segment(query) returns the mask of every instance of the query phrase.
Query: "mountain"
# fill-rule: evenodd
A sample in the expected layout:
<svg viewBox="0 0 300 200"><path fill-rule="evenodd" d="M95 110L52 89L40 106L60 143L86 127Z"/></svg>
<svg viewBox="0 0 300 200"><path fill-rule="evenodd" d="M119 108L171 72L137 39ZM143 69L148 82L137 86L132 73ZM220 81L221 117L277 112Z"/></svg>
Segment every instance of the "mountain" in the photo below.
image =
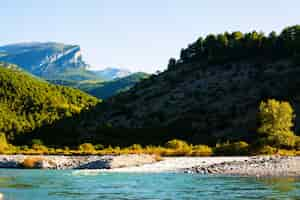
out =
<svg viewBox="0 0 300 200"><path fill-rule="evenodd" d="M132 74L129 70L116 68L106 68L102 70L99 70L93 71L100 79L106 81L110 81L114 79L121 78L128 76Z"/></svg>
<svg viewBox="0 0 300 200"><path fill-rule="evenodd" d="M262 33L254 32L247 33L235 32L215 35L211 34L204 38L200 38L181 51L180 59L171 59L167 70L142 81L137 84L129 90L121 93L99 105L90 115L97 116L97 120L81 121L89 131L89 137L96 141L114 143L120 145L126 143L162 143L165 138L181 138L194 143L206 143L215 144L219 141L234 140L252 140L255 136L257 125L257 114L259 103L263 100L274 98L280 100L285 100L290 102L295 110L296 117L300 115L300 35L300 26L286 27L278 36L274 31L267 36ZM296 120L296 132L300 129L300 116Z"/></svg>
<svg viewBox="0 0 300 200"><path fill-rule="evenodd" d="M109 81L117 78L121 78L130 75L130 71L117 68L108 68L96 71L89 70L90 66L83 60L80 46L53 42L48 42L44 43L38 42L30 42L28 43L20 43L7 45L0 47L0 61L15 64L27 71L37 76L47 79L73 80L77 81L88 80L94 80Z"/></svg>
<svg viewBox="0 0 300 200"><path fill-rule="evenodd" d="M179 59L171 58L167 70L161 73L153 75L137 84L127 91L121 93L72 118L67 118L50 126L43 127L34 133L49 144L74 144L85 141L101 144L124 146L124 145L137 144L147 145L152 144L162 144L173 138L183 139L195 144L204 143L214 145L219 142L241 140L250 141L255 139L258 124L257 113L259 104L262 100L271 99L284 100L290 102L295 111L297 117L300 113L300 26L286 27L279 35L272 31L268 36L255 31L248 33L237 32L217 34L209 34L205 38L201 37L186 48L182 49ZM300 129L300 120L298 116L295 120L295 128L296 134Z"/></svg>
<svg viewBox="0 0 300 200"><path fill-rule="evenodd" d="M102 70L90 70L90 66L82 59L81 50L78 45L70 45L52 42L43 43L37 42L32 42L30 43L25 43L13 44L0 47L0 62L5 63L10 63L18 66L25 71L30 73L37 77L40 77L47 80L52 83L68 86L81 89L97 97L103 98L107 98L121 91L127 90L144 77L141 73L131 73L129 70L117 68L106 68ZM122 78L126 78L123 81Z"/></svg>
<svg viewBox="0 0 300 200"><path fill-rule="evenodd" d="M79 90L51 84L43 80L38 79L22 70L14 65L6 64L1 63L0 66L0 132L6 133L9 139L12 140L16 137L26 133L30 133L34 130L46 125L50 125L60 120L77 115L82 111L87 110L99 103L99 100L80 91Z"/></svg>
<svg viewBox="0 0 300 200"><path fill-rule="evenodd" d="M107 81L99 84L99 85L89 88L91 89L86 90L86 92L94 96L102 99L106 99L115 95L121 92L127 91L131 88L136 84L141 81L148 78L151 75L145 74L147 73L137 72L139 73L134 73L130 75L126 76L122 78L118 78L111 81ZM81 85L79 88L85 91L85 89L86 85Z"/></svg>
<svg viewBox="0 0 300 200"><path fill-rule="evenodd" d="M0 61L6 62L18 65L25 70L37 76L50 79L55 78L65 78L79 80L97 77L91 72L87 71L88 65L83 61L80 47L77 45L67 45L60 43L49 42L45 43L33 42L31 43L23 43L8 45L0 47Z"/></svg>
<svg viewBox="0 0 300 200"><path fill-rule="evenodd" d="M117 78L113 80L107 81L99 81L95 80L79 81L81 82L76 81L56 80L49 80L49 82L60 85L66 85L64 86L74 87L86 92L87 93L92 95L101 99L106 99L115 95L121 92L127 91L131 88L136 84L144 79L148 78L150 75L142 72L138 72L121 78Z"/></svg>

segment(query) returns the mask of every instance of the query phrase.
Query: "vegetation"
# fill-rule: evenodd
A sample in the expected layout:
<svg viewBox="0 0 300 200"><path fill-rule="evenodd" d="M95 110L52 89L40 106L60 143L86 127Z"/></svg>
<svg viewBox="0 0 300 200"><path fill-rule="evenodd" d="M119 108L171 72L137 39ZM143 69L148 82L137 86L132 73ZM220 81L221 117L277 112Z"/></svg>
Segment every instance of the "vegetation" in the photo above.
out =
<svg viewBox="0 0 300 200"><path fill-rule="evenodd" d="M200 156L223 155L249 155L268 154L291 155L300 155L299 146L300 140L299 136L295 136L291 129L294 126L292 121L294 117L292 106L287 102L272 100L262 101L259 107L259 115L260 125L257 131L257 140L250 144L243 141L219 143L213 148L206 145L195 145L189 144L185 141L177 139L170 140L163 146L146 146L144 147L139 144L134 144L128 147L122 148L118 146L113 147L100 144L94 145L91 143L84 143L79 145L77 149L70 149L68 146L63 149L47 148L40 139L33 139L31 148L24 146L19 146L19 147L8 144L6 139L5 134L0 134L0 152L10 154L22 153L23 154L53 154L76 155L104 155L111 154L115 155L124 154L142 154L140 153L155 154L161 156ZM34 168L42 160L37 158L32 159L28 158L21 164L26 168Z"/></svg>
<svg viewBox="0 0 300 200"><path fill-rule="evenodd" d="M213 146L218 142L222 144L228 141L233 142L244 141L251 145L256 138L255 132L257 128L257 106L261 100L270 98L283 99L292 102L296 112L300 111L300 95L299 91L300 83L299 77L300 73L300 66L295 62L300 47L295 45L299 39L299 26L285 28L279 35L272 31L268 36L257 32L245 33L236 32L217 35L210 34L205 38L201 38L182 51L181 56L178 60L170 59L168 70L151 76L137 84L128 91L119 94L108 100L98 109L100 114L98 120L94 125L98 127L90 142L126 146L136 143L144 145L150 144L155 145L160 145L174 138L179 138L193 144L205 144ZM108 123L112 130L104 130L100 127L105 127ZM300 120L298 120L296 130L299 129ZM144 131L144 129L152 129L152 131ZM132 134L140 130L140 134ZM278 148L287 148L283 145ZM109 137L110 133L115 137Z"/></svg>
<svg viewBox="0 0 300 200"><path fill-rule="evenodd" d="M293 110L291 106L288 102L282 102L272 99L261 103L259 109L259 117L261 125L258 129L258 133L260 134L260 142L264 144L264 145L268 145L279 148L292 148L295 146L296 138L295 133L290 129L293 127L293 123L294 115Z"/></svg>
<svg viewBox="0 0 300 200"><path fill-rule="evenodd" d="M139 72L138 72L125 77L115 79L110 81L94 80L75 81L69 80L47 80L50 82L55 84L67 86L77 88L100 99L106 99L115 95L121 92L129 90L131 88L137 83L149 77L149 75L145 73Z"/></svg>
<svg viewBox="0 0 300 200"><path fill-rule="evenodd" d="M0 133L0 153L2 153L6 152L10 148L5 135L4 133Z"/></svg>
<svg viewBox="0 0 300 200"><path fill-rule="evenodd" d="M179 155L198 156L221 155L245 155L270 154L299 155L300 139L293 131L295 116L293 109L288 102L271 99L261 102L257 116L258 128L256 121L257 106L261 99L275 98L289 101L297 104L295 111L299 110L299 79L300 69L298 65L300 50L300 25L285 28L278 36L274 31L267 36L262 33L254 32L244 34L239 32L227 33L216 35L210 34L205 39L201 38L187 48L182 50L180 59L170 59L168 70L152 76L136 85L126 92L124 92L96 107L98 100L74 89L53 85L35 78L15 68L0 68L0 130L5 137L0 138L0 151L5 153L44 154L73 154L77 155L94 154L100 155L105 154L147 153L172 156ZM110 87L127 86L119 80L112 81ZM85 87L92 91L92 84L104 84L87 82ZM214 66L218 70L211 70Z"/></svg>
<svg viewBox="0 0 300 200"><path fill-rule="evenodd" d="M145 73L139 72L128 76L110 81L105 82L98 86L91 88L88 90L86 92L94 96L102 99L106 99L115 95L121 92L129 90L131 88L137 83L149 77L149 75ZM82 86L78 88L81 89L85 86Z"/></svg>
<svg viewBox="0 0 300 200"><path fill-rule="evenodd" d="M106 147L101 144L94 145L91 143L84 143L79 145L77 149L70 149L68 146L63 149L47 148L40 139L33 139L31 148L24 146L19 146L19 147L8 144L4 133L0 134L0 153L13 154L19 153L26 154L53 154L76 155L102 155L111 154L115 155L122 154L142 154L140 153L155 154L161 156L200 156L223 155L248 155L269 154L292 155L300 155L299 146L300 140L299 136L295 136L291 129L293 125L292 121L294 117L292 106L287 102L279 101L272 99L265 102L263 100L259 107L259 115L260 125L257 131L257 140L250 144L244 141L219 143L213 148L206 145L195 145L189 144L185 141L177 139L170 140L163 146L147 146L143 147L139 144L135 144L124 148L108 146ZM29 158L23 162L23 166L27 168L34 168L42 159L36 158L33 159Z"/></svg>
<svg viewBox="0 0 300 200"><path fill-rule="evenodd" d="M95 98L88 95L78 90L61 86L56 86L35 78L17 69L0 66L0 132L4 132L9 140L13 140L15 136L24 133L29 133L36 129L45 125L50 125L57 121L67 117L71 117L78 114L83 110L86 110L96 105L99 101Z"/></svg>
<svg viewBox="0 0 300 200"><path fill-rule="evenodd" d="M181 50L180 59L177 61L171 58L169 62L169 68L172 69L177 64L192 62L207 61L211 63L218 63L251 58L272 59L280 59L288 57L293 57L297 60L300 54L300 25L294 25L296 26L287 27L278 35L273 31L267 36L262 32L258 32L254 31L249 33L236 32L219 34L216 35L212 34L207 35L206 38L199 37L197 41L189 45L188 48Z"/></svg>

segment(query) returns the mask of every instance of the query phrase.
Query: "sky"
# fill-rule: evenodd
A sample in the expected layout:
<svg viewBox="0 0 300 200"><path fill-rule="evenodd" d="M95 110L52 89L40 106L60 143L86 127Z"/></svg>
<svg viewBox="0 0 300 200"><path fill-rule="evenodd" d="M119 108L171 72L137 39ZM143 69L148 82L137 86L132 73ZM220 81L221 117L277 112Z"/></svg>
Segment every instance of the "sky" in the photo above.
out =
<svg viewBox="0 0 300 200"><path fill-rule="evenodd" d="M0 11L0 22L1 26L0 37L0 45L13 43L37 41L42 42L52 41L80 45L82 50L84 60L91 65L93 69L102 69L106 67L115 67L124 68L134 71L154 72L158 70L164 70L170 57L179 58L180 49L195 41L198 37L207 35L209 33L221 33L225 31L237 31L248 32L254 30L261 31L268 33L273 30L280 32L284 27L300 23L299 11L300 5L300 0L251 0L247 1L237 0L144 0L16 0L1 0Z"/></svg>

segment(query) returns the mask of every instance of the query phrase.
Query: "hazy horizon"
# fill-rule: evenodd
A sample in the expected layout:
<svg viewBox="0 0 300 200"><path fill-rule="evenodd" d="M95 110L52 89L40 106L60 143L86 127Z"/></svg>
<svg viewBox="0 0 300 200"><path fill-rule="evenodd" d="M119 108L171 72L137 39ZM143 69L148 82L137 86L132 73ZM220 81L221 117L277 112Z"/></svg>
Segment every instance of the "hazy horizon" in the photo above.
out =
<svg viewBox="0 0 300 200"><path fill-rule="evenodd" d="M278 31L287 26L297 24L298 10L300 3L295 0L286 1L280 0L269 2L263 2L256 0L240 3L239 1L229 0L225 2L220 2L216 0L202 1L191 0L187 2L179 1L159 1L143 2L136 0L132 0L124 2L101 0L103 1L89 0L82 2L76 2L69 0L60 1L56 0L43 2L36 0L21 1L13 0L3 2L0 9L2 29L0 45L23 42L48 42L48 41L80 45L83 53L83 59L95 69L102 69L108 67L119 67L135 71L155 72L157 70L164 70L170 57L178 58L180 50L194 41L200 36L204 36L210 33L220 33L226 31L238 31L246 32L254 30L261 31L268 33L273 30Z"/></svg>

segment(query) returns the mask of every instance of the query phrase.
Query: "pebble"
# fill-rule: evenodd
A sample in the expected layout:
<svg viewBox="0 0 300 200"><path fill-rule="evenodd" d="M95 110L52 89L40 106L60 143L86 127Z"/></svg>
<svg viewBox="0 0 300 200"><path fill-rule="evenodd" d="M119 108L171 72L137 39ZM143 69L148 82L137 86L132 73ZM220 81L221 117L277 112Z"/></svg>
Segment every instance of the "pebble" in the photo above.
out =
<svg viewBox="0 0 300 200"><path fill-rule="evenodd" d="M300 175L300 168L297 166L300 166L300 157L286 157L282 156L282 157L278 156L274 157L271 156L267 157L261 156L261 157L257 156L251 158L247 160L236 161L222 162L217 164L213 164L206 166L200 166L189 169L195 173L214 174L228 174L232 175L253 176L276 176L280 175L289 176L295 176L295 174Z"/></svg>

